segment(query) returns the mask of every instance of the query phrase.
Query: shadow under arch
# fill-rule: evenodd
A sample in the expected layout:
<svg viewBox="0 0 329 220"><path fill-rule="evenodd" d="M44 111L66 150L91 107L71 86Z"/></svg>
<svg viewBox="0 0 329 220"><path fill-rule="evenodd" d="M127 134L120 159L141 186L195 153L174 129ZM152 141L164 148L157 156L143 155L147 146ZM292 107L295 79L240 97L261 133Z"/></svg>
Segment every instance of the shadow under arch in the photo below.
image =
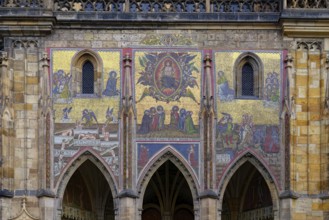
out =
<svg viewBox="0 0 329 220"><path fill-rule="evenodd" d="M89 160L92 163L96 166L107 182L110 188L111 193L113 198L116 198L118 193L118 189L116 181L114 176L111 170L110 170L104 165L102 161L104 161L98 155L91 150L90 149L86 149L78 154L67 165L62 172L57 183L57 185L55 189L56 195L59 198L63 198L66 187L68 183L73 175L79 168L82 164ZM115 209L117 204L115 201L114 203L115 207L114 206Z"/></svg>
<svg viewBox="0 0 329 220"><path fill-rule="evenodd" d="M138 205L140 209L142 209L143 203L144 194L150 180L155 173L164 163L168 161L172 162L183 175L190 189L194 203L194 209L198 209L197 198L198 200L199 193L198 188L199 190L199 183L197 178L194 172L187 162L180 153L176 151L173 147L169 145L163 149L154 156L148 163L146 167L142 170L141 174L137 183L137 191L139 195L140 200Z"/></svg>
<svg viewBox="0 0 329 220"><path fill-rule="evenodd" d="M279 203L279 189L278 184L276 180L270 172L270 168L259 158L252 152L252 151L248 150L241 155L232 162L230 166L225 170L219 183L218 191L219 195L219 204L218 209L223 210L224 195L228 185L234 174L245 164L249 162L260 174L264 179L270 192L271 198L272 198L273 210L275 218L273 219L278 219Z"/></svg>

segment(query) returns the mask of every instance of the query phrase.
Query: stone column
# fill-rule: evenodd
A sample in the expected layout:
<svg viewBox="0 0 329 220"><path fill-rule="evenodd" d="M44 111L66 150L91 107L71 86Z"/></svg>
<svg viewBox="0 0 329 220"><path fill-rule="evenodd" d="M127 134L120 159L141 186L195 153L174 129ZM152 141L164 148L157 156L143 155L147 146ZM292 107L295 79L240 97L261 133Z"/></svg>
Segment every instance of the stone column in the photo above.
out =
<svg viewBox="0 0 329 220"><path fill-rule="evenodd" d="M126 193L119 195L119 205L120 203L119 210L119 217L118 219L122 220L126 220L137 219L137 196L129 193L130 192L126 192Z"/></svg>
<svg viewBox="0 0 329 220"><path fill-rule="evenodd" d="M1 174L1 178L0 199L0 219L7 219L9 218L8 214L10 213L10 200L9 198L13 197L13 193L10 188L8 173L9 166L8 162L9 158L6 154L9 153L8 150L3 149L9 146L4 146L2 140L2 132L0 135L0 160ZM2 51L0 54L0 121L1 129L3 129L2 118L3 110L6 105L7 95L8 95L6 90L9 82L7 77L8 71L8 60L7 53Z"/></svg>
<svg viewBox="0 0 329 220"><path fill-rule="evenodd" d="M47 139L47 132L50 132L50 120L47 115L48 103L48 98L50 94L49 81L49 59L47 53L43 53L43 56L41 60L42 71L42 75L39 76L40 81L39 86L39 113L38 117L39 125L38 142L39 150L39 159L40 163L39 167L40 179L40 184L38 192L39 204L40 212L41 214L40 219L54 219L55 207L55 195L52 189L52 176L51 167L52 163L51 157L50 140Z"/></svg>
<svg viewBox="0 0 329 220"><path fill-rule="evenodd" d="M320 141L321 137L320 130L321 109L320 94L320 82L322 43L317 41L300 40L296 42L297 46L294 52L296 72L295 73L295 82L290 83L291 91L295 93L292 94L291 107L291 111L295 110L296 117L291 119L291 141L290 145L291 149L291 193L297 192L300 196L295 200L287 201L283 201L284 197L281 196L281 205L290 205L290 216L285 216L281 219L300 219L302 218L309 219L313 218L314 214L320 212L316 207L322 206L320 199L321 173L321 158L320 154L321 146ZM293 198L291 195L286 199ZM309 196L314 194L314 197Z"/></svg>
<svg viewBox="0 0 329 220"><path fill-rule="evenodd" d="M55 209L55 198L47 197L40 197L39 200L40 215L40 219L48 219L50 220L54 219Z"/></svg>
<svg viewBox="0 0 329 220"><path fill-rule="evenodd" d="M0 197L13 197L12 186L11 182L13 178L12 167L13 155L11 155L12 150L11 148L13 128L12 125L9 125L9 120L12 122L8 115L4 119L4 112L5 108L10 109L11 94L12 85L12 79L9 75L8 66L8 61L7 52L2 51L0 55L0 64L1 76L0 83L1 81L0 94L0 123L2 131L0 139L0 152L1 174L1 179L2 183L0 191ZM9 116L12 117L12 115Z"/></svg>
<svg viewBox="0 0 329 220"><path fill-rule="evenodd" d="M210 55L206 54L204 58L205 82L205 91L203 91L204 95L202 106L201 106L203 130L203 136L204 154L203 152L204 170L203 174L204 176L204 189L207 190L214 188L214 180L213 165L215 160L214 149L213 150L214 128L215 127L214 122L215 122L214 117L215 113L214 112L214 106L213 102L214 102L212 91L213 85L211 66L212 61Z"/></svg>
<svg viewBox="0 0 329 220"><path fill-rule="evenodd" d="M204 193L204 194L200 196L200 211L199 216L200 214L200 220L217 220L221 219L221 215L218 212L217 208L216 208L218 205L218 198L216 194L212 192L208 192L208 194Z"/></svg>
<svg viewBox="0 0 329 220"><path fill-rule="evenodd" d="M200 195L199 199L200 203L199 217L203 220L216 220L218 215L217 212L217 205L218 197L216 193L211 189L215 189L214 172L214 166L215 157L213 145L215 121L214 118L215 113L214 108L213 90L212 92L213 84L213 80L211 66L212 68L212 60L209 53L206 52L204 59L204 64L205 80L204 86L205 90L203 92L204 96L203 101L201 108L201 124L203 124L203 181L203 191Z"/></svg>
<svg viewBox="0 0 329 220"><path fill-rule="evenodd" d="M123 93L121 109L120 117L122 122L121 130L122 138L121 144L122 166L122 176L121 185L122 191L118 194L119 202L119 218L117 219L123 220L138 219L137 206L138 195L135 191L134 176L134 171L133 167L134 161L134 150L133 139L135 118L134 105L132 97L131 72L131 53L127 52L123 60L124 62L124 89Z"/></svg>
<svg viewBox="0 0 329 220"><path fill-rule="evenodd" d="M123 163L122 165L123 169L123 177L122 175L123 181L123 189L132 189L133 183L132 185L133 175L133 149L132 136L133 132L132 128L133 120L133 104L132 100L131 77L131 58L129 53L127 53L124 58L124 75L125 79L124 82L124 86L125 90L123 92L121 112L122 128L122 146L121 144Z"/></svg>

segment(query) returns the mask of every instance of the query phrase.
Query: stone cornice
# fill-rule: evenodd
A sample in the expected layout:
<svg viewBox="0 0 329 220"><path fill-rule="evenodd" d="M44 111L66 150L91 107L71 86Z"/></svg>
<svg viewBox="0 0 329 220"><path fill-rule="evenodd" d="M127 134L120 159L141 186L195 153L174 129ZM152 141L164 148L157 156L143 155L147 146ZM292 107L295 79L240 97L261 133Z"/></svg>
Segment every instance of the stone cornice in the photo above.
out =
<svg viewBox="0 0 329 220"><path fill-rule="evenodd" d="M325 37L329 36L329 15L326 9L284 9L281 13L277 12L261 13L168 13L157 13L95 12L71 12L52 11L48 9L26 8L0 8L0 35L5 36L44 36L49 34L55 29L105 29L186 29L206 29L210 30L223 29L255 29L282 29L284 36L291 37Z"/></svg>
<svg viewBox="0 0 329 220"><path fill-rule="evenodd" d="M284 36L291 37L329 37L329 16L328 9L315 9L311 10L299 9L288 9L282 11L280 22Z"/></svg>
<svg viewBox="0 0 329 220"><path fill-rule="evenodd" d="M5 36L27 36L25 35L34 36L44 36L50 34L53 30L56 19L49 10L40 9L12 8L8 8L0 8L0 35Z"/></svg>
<svg viewBox="0 0 329 220"><path fill-rule="evenodd" d="M108 27L113 28L117 27L122 29L129 28L166 28L166 29L178 27L180 29L185 27L191 29L209 28L234 25L245 26L250 26L254 27L268 25L272 26L279 23L280 13L119 13L115 12L111 13L105 12L82 12L78 13L74 12L54 12L54 15L57 19L57 25L60 27L70 26L80 28L86 27L91 28L104 28Z"/></svg>

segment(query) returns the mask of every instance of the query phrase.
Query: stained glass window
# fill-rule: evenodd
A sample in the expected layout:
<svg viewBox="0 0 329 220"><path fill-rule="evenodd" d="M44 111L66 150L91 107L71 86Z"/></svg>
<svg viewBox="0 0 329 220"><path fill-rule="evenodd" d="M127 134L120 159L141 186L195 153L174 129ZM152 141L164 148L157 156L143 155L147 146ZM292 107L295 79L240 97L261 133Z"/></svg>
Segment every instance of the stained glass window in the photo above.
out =
<svg viewBox="0 0 329 220"><path fill-rule="evenodd" d="M246 63L242 68L242 96L254 96L254 72L252 66L248 63Z"/></svg>
<svg viewBox="0 0 329 220"><path fill-rule="evenodd" d="M88 61L84 63L82 70L82 93L85 94L93 94L94 92L94 68L93 64L89 61Z"/></svg>

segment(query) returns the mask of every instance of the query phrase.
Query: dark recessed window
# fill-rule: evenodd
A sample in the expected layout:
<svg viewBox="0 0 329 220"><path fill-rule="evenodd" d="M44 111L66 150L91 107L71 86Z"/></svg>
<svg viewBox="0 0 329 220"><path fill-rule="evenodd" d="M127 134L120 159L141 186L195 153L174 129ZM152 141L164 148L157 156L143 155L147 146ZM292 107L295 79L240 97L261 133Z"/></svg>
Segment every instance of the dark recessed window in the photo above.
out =
<svg viewBox="0 0 329 220"><path fill-rule="evenodd" d="M86 61L83 65L82 72L82 93L85 94L93 94L94 92L94 67L92 63L90 61Z"/></svg>
<svg viewBox="0 0 329 220"><path fill-rule="evenodd" d="M4 50L4 42L2 38L0 38L0 51ZM1 2L1 1L0 0L0 2Z"/></svg>
<svg viewBox="0 0 329 220"><path fill-rule="evenodd" d="M262 62L257 55L250 52L247 52L240 55L235 62L234 68L235 80L235 97L239 99L262 99L263 66Z"/></svg>
<svg viewBox="0 0 329 220"><path fill-rule="evenodd" d="M242 68L242 96L254 96L254 72L252 66L248 63L246 63Z"/></svg>

